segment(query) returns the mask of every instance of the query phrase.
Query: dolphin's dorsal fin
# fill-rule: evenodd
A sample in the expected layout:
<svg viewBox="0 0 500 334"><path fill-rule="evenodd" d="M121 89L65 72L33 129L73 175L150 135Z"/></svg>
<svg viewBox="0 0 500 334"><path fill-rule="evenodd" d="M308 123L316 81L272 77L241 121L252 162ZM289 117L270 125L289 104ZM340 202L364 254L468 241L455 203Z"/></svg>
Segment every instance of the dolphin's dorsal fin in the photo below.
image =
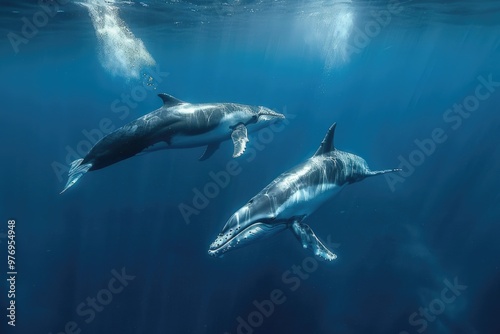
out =
<svg viewBox="0 0 500 334"><path fill-rule="evenodd" d="M329 129L315 154L314 153L315 156L327 153L331 151L335 150L334 143L334 134L336 126L336 123L333 123Z"/></svg>
<svg viewBox="0 0 500 334"><path fill-rule="evenodd" d="M163 93L159 93L158 95L162 100L165 107L170 107L179 104L186 103L168 94Z"/></svg>

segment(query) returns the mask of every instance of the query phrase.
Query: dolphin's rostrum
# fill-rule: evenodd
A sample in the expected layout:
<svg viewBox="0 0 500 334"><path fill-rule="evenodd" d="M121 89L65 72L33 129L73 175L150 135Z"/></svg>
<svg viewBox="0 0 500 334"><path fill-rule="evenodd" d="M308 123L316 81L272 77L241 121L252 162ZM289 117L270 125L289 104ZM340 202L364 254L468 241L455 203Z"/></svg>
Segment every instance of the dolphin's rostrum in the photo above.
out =
<svg viewBox="0 0 500 334"><path fill-rule="evenodd" d="M293 232L304 248L312 250L314 254L326 260L334 260L337 256L324 245L316 236L310 227L302 222L309 215L313 212L322 204L349 184L360 181L367 177L387 173L400 171L396 169L371 171L364 159L356 155L338 150L334 146L333 141L336 122L329 129L320 146L314 155L303 163L280 175L234 214L230 218L214 242L210 245L209 254L213 256L220 256L232 249L239 248L262 238L271 236L288 228Z"/></svg>
<svg viewBox="0 0 500 334"><path fill-rule="evenodd" d="M107 135L94 145L90 151L84 158L73 161L68 174L68 180L62 193L72 186L87 172L103 168L143 152L149 152L164 149L206 146L206 150L200 158L201 161L209 158L218 148L222 141L232 139L234 146L233 157L239 157L244 153L248 140L247 133L261 129L269 125L274 121L285 118L284 115L262 106L252 106L233 103L218 103L196 104L187 103L167 94L158 94L164 103L162 107L135 120Z"/></svg>

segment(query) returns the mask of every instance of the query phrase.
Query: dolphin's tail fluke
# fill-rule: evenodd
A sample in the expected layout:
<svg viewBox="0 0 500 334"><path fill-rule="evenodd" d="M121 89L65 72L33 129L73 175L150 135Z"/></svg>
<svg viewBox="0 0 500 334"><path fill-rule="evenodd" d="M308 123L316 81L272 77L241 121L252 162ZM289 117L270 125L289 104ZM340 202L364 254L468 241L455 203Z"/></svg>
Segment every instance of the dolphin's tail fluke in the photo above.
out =
<svg viewBox="0 0 500 334"><path fill-rule="evenodd" d="M396 168L395 169L391 169L376 171L368 171L366 174L366 176L372 176L384 174L388 173L401 172L402 170L403 169Z"/></svg>
<svg viewBox="0 0 500 334"><path fill-rule="evenodd" d="M60 194L61 194L71 187L92 167L92 163L87 163L82 165L83 159L77 159L71 163L70 169L68 173L68 180L64 188L61 192Z"/></svg>

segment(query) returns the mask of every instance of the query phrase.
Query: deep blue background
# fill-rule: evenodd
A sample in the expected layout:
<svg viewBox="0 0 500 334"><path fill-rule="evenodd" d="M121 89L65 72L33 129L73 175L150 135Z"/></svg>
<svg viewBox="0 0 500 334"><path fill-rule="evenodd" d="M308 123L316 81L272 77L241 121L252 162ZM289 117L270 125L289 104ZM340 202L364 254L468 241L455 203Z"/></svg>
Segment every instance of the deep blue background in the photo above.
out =
<svg viewBox="0 0 500 334"><path fill-rule="evenodd" d="M233 149L228 142L209 160L203 163L196 161L203 149L173 150L137 157L85 176L77 186L60 196L65 181L59 180L50 165L55 161L64 162L66 145L73 147L84 138L82 130L95 128L104 116L118 126L158 107L161 101L152 93L123 121L111 112L110 103L137 85L136 81L110 75L98 62L98 47L87 10L71 3L15 55L6 37L2 37L0 140L1 153L0 184L1 233L6 231L7 219L17 219L17 327L11 333L60 333L68 321L76 321L84 333L236 333L238 315L246 319L255 309L252 301L268 299L272 290L281 289L287 299L254 333L416 333L420 326L410 326L408 317L440 296L445 279L467 285L467 289L426 327L425 333L499 333L498 311L500 296L500 202L498 172L500 165L500 88L454 132L442 119L445 111L475 91L478 75L500 81L500 14L492 10L479 10L475 1L450 7L448 13L434 2L409 2L402 13L360 52L328 69L322 46L294 15L303 7L291 6L281 15L264 7L252 15L235 15L206 24L207 11L178 19L168 7L150 23L149 15L163 8L161 3L120 7L122 16L136 36L141 38L163 72L170 74L156 89L190 102L227 101L267 106L296 116L253 161L239 160L243 171L187 225L183 220L177 205L192 202L194 188L201 189L210 180L209 172L224 170ZM338 259L332 263L321 262L295 292L281 277L289 269L308 260L309 255L288 232L216 259L209 257L206 250L231 214L282 172L307 158L315 151L330 123L337 121L335 147L364 157L373 170L397 167L400 155L407 158L416 147L413 140L428 138L437 126L446 130L449 138L392 192L383 176L350 186L307 219L319 237L337 243ZM112 276L111 270L124 268L135 278L89 325L75 312L77 305L106 287ZM2 36L21 27L20 18L37 10L19 5L20 14L6 5L2 11ZM384 4L367 3L356 11L360 13ZM359 15L354 25L361 28L370 17ZM1 305L5 311L6 291L2 282ZM483 2L495 8L499 1ZM7 328L3 310L1 328ZM1 238L2 255L7 241Z"/></svg>

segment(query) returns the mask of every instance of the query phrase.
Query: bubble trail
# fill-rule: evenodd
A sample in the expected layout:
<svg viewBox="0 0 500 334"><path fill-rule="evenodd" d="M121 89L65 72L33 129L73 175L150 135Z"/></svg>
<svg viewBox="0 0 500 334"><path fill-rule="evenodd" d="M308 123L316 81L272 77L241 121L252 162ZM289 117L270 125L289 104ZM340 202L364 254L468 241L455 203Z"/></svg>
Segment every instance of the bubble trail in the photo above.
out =
<svg viewBox="0 0 500 334"><path fill-rule="evenodd" d="M119 17L118 8L113 5L114 1L94 0L88 0L79 3L87 8L92 21L99 44L99 59L103 67L112 74L118 76L135 79L139 78L142 70L146 67L154 66L156 62L147 50L142 40L134 36L134 35L123 20Z"/></svg>

